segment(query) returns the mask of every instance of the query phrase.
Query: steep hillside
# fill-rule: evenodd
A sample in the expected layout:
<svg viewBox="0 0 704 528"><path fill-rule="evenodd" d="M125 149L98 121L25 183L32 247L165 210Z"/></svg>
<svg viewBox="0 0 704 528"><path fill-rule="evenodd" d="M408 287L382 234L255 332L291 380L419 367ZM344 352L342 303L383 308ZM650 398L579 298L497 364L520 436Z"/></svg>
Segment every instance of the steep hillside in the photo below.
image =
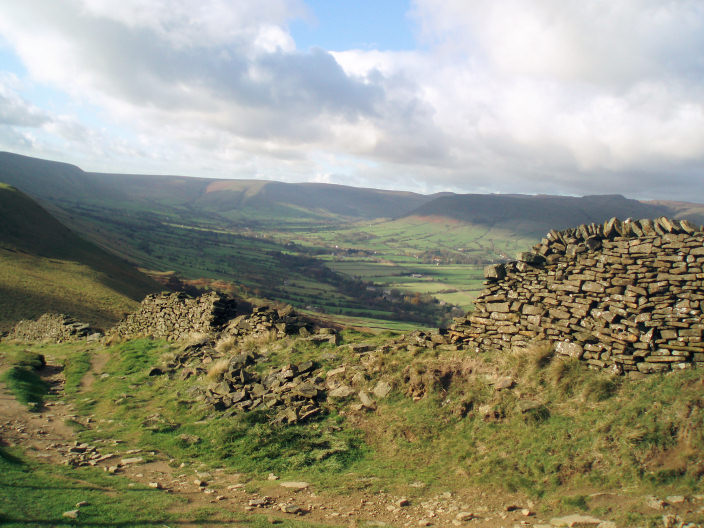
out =
<svg viewBox="0 0 704 528"><path fill-rule="evenodd" d="M9 185L0 183L0 327L6 328L18 319L37 316L48 311L61 311L98 325L104 325L116 321L126 310L130 310L146 293L159 289L158 285L126 263L77 236L26 195Z"/></svg>
<svg viewBox="0 0 704 528"><path fill-rule="evenodd" d="M540 236L551 229L562 229L586 223L603 222L612 217L652 218L662 216L675 216L668 206L651 203L644 203L617 195L602 195L578 197L539 195L490 195L468 194L462 195L442 196L419 207L407 215L429 217L435 216L449 218L477 225L500 227L535 236Z"/></svg>

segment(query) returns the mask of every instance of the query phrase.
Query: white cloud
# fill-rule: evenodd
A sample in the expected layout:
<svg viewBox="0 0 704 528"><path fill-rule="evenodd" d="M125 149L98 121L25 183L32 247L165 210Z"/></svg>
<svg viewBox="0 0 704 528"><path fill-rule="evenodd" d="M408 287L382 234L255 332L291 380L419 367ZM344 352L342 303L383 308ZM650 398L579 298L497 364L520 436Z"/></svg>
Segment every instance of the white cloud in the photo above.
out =
<svg viewBox="0 0 704 528"><path fill-rule="evenodd" d="M415 0L413 10L423 48L412 52L298 50L288 30L288 22L307 13L301 0L271 0L256 2L169 0L63 0L0 0L0 35L14 48L34 81L68 93L77 106L88 104L101 109L102 130L61 112L47 113L19 95L23 89L0 90L0 120L15 133L14 144L33 127L33 150L70 145L92 169L149 171L296 180L313 179L432 190L575 193L602 192L693 198L704 168L704 55L704 4L696 0L596 0L589 2L573 0ZM114 133L112 127L122 127L128 134Z"/></svg>

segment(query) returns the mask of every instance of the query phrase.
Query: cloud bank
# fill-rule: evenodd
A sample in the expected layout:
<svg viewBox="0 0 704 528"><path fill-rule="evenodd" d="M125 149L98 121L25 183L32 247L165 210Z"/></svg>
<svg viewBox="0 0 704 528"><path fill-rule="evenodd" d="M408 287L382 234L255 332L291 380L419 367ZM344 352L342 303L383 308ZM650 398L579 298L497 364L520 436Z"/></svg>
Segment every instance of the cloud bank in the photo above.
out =
<svg viewBox="0 0 704 528"><path fill-rule="evenodd" d="M0 36L26 67L26 74L0 76L0 147L79 163L88 169L331 182L426 191L563 193L623 193L634 197L704 200L704 19L704 4L695 0L624 0L619 2L562 0L508 0L504 1L416 0L409 13L417 28L418 48L407 51L297 49L287 24L307 14L305 3L293 0L250 2L171 0L152 1L66 0L0 0ZM68 100L53 105L36 97L36 86L54 89Z"/></svg>

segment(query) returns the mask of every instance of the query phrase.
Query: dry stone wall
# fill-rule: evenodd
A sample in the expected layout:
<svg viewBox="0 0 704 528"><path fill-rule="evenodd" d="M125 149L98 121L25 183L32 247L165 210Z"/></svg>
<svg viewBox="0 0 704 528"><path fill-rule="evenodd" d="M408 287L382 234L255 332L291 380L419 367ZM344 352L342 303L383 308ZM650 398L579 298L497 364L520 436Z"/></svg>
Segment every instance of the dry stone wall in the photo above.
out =
<svg viewBox="0 0 704 528"><path fill-rule="evenodd" d="M221 294L212 292L193 298L184 293L172 293L152 294L145 297L137 311L129 315L108 333L127 338L145 335L174 341L185 339L196 333L209 333L220 330L223 325L232 318L236 316L236 302Z"/></svg>
<svg viewBox="0 0 704 528"><path fill-rule="evenodd" d="M655 220L610 220L603 224L591 224L559 232L553 230L530 252L520 253L518 261L489 266L485 269L486 287L475 303L475 310L451 324L446 336L450 341L463 347L478 347L502 350L527 346L531 341L546 340L554 342L557 354L579 358L595 368L610 368L617 372L651 373L704 364L704 344L702 340L704 325L704 235L701 228L688 222L663 218Z"/></svg>

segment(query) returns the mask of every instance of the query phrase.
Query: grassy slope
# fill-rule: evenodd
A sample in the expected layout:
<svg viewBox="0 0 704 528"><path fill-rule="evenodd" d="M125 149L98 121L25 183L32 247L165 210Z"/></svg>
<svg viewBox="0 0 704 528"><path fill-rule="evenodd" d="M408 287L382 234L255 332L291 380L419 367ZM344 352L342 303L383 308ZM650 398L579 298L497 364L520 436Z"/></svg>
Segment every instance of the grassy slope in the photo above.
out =
<svg viewBox="0 0 704 528"><path fill-rule="evenodd" d="M272 525L265 517L238 515L216 506L177 513L185 507L183 498L133 482L125 478L108 474L95 468L74 468L45 463L25 458L19 450L0 447L0 524L7 528L25 528L29 526L70 526L150 528L168 526L235 526L255 528L263 528ZM312 524L295 520L286 520L277 524L283 528L304 528ZM79 508L78 520L72 520L62 517L64 512L76 509L76 504L82 502L88 503Z"/></svg>
<svg viewBox="0 0 704 528"><path fill-rule="evenodd" d="M120 318L124 312L133 309L146 293L158 289L158 285L123 261L75 235L26 195L7 185L0 184L0 317L2 324L6 326L19 319L35 317L49 311L65 312L98 325L110 324Z"/></svg>
<svg viewBox="0 0 704 528"><path fill-rule="evenodd" d="M644 202L645 203L669 208L673 213L676 218L686 218L699 225L704 224L704 204L700 204L685 202L658 200Z"/></svg>
<svg viewBox="0 0 704 528"><path fill-rule="evenodd" d="M212 465L246 473L252 490L267 486L267 473L276 472L282 479L306 480L332 493L350 493L362 489L407 494L411 482L424 482L426 491L411 491L419 494L479 487L493 495L516 491L540 500L541 508L570 510L577 502L585 511L602 516L590 494L606 490L631 496L693 494L703 485L704 419L701 371L687 370L635 381L587 370L578 362L552 359L544 348L498 356L488 352L470 357L451 352L424 350L391 352L364 356L326 345L319 348L301 340L289 340L248 343L269 358L263 368L314 358L326 371L345 364L349 381L357 371L367 373L353 382L357 388L372 387L379 378L387 379L396 388L374 413L351 413L347 403L331 403L327 414L306 425L272 427L262 412L222 417L194 399L193 388L211 383L207 378L184 380L147 376L147 371L173 354L175 345L146 340L126 342L106 350L74 350L69 346L39 345L34 350L51 355L66 355L69 396L79 415L109 416L115 420L80 434L84 441L93 442L102 437L125 439L130 446L155 447L180 463ZM77 380L85 373L86 354L111 354L105 374L81 392ZM651 520L637 508L632 513L625 507L610 511L610 516L624 525L644 525ZM148 431L143 427L144 417L159 414L168 427ZM516 382L514 389L494 390L492 380L509 374ZM200 445L184 445L178 438L183 432L204 438ZM345 340L382 341L387 338L345 334ZM414 401L409 394L425 384L420 400ZM14 345L2 344L0 355L12 353ZM651 511L653 522L663 514ZM74 359L85 364L72 367Z"/></svg>

